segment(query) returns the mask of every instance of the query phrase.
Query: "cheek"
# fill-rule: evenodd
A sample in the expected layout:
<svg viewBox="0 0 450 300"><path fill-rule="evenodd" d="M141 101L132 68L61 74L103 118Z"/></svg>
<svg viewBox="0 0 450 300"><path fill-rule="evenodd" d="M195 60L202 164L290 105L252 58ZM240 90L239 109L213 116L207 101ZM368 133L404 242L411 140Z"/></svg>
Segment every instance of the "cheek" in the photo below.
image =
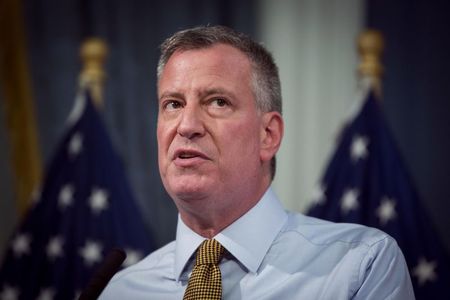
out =
<svg viewBox="0 0 450 300"><path fill-rule="evenodd" d="M170 145L170 136L168 131L165 127L158 124L157 129L157 141L158 159L160 170L161 170L165 163L167 158L169 145Z"/></svg>
<svg viewBox="0 0 450 300"><path fill-rule="evenodd" d="M170 140L173 135L172 133L173 131L172 126L166 122L164 122L158 121L156 132L157 134L158 149L161 151L167 150L167 148L169 145Z"/></svg>
<svg viewBox="0 0 450 300"><path fill-rule="evenodd" d="M239 126L227 132L227 139L222 141L224 154L229 158L227 159L233 161L233 165L236 165L237 168L244 168L250 164L254 161L259 160L259 131L257 134L255 130L252 130L253 124L242 125L244 126Z"/></svg>
<svg viewBox="0 0 450 300"><path fill-rule="evenodd" d="M159 129L157 131L157 146L159 159L163 153L162 148L163 150L164 140L163 135L161 133Z"/></svg>

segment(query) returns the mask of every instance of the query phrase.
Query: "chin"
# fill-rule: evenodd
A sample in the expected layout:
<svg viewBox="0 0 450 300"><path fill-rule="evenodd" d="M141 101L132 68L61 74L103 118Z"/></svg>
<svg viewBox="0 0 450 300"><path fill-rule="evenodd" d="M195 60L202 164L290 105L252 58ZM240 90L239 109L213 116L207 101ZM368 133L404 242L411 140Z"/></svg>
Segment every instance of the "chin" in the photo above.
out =
<svg viewBox="0 0 450 300"><path fill-rule="evenodd" d="M195 188L191 188L187 189L179 189L173 190L169 193L173 199L177 201L190 202L199 201L208 197L209 193L203 189Z"/></svg>
<svg viewBox="0 0 450 300"><path fill-rule="evenodd" d="M205 182L205 180L201 178L182 178L171 179L164 183L165 187L169 194L173 199L188 200L192 200L205 198L212 193L214 189L211 187L215 186L209 182Z"/></svg>

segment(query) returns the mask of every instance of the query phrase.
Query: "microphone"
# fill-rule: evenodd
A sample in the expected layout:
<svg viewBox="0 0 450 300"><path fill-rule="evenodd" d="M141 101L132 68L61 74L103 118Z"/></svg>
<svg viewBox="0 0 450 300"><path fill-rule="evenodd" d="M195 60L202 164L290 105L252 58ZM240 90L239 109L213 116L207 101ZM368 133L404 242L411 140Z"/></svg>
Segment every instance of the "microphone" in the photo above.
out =
<svg viewBox="0 0 450 300"><path fill-rule="evenodd" d="M97 299L110 280L118 270L125 259L126 255L124 251L120 249L115 248L109 252L106 258L96 272L91 278L88 284L78 299L81 300L93 300Z"/></svg>

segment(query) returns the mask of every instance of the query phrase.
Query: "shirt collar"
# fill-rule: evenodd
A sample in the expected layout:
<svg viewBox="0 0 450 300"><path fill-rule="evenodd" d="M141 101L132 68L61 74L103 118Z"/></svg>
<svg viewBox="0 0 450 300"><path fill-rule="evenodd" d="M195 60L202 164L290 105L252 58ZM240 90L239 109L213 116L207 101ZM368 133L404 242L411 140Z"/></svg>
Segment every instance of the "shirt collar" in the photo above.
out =
<svg viewBox="0 0 450 300"><path fill-rule="evenodd" d="M256 273L264 257L278 233L287 219L287 215L278 199L272 189L273 188L269 188L258 203L246 213L214 237L218 241L241 263L251 272ZM201 243L205 238L199 235L186 226L178 215L178 221L176 239L174 274L177 281L179 280L182 272L186 264Z"/></svg>

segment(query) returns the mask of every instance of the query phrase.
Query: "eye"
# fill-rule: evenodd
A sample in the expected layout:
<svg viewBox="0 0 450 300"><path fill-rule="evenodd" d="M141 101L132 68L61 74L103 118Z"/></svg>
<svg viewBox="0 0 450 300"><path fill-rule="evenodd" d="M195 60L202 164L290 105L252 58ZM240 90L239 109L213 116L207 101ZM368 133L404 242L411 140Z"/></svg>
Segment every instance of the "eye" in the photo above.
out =
<svg viewBox="0 0 450 300"><path fill-rule="evenodd" d="M217 99L213 99L210 103L215 106L220 107L225 107L229 105L229 102L226 100L222 98L215 98Z"/></svg>
<svg viewBox="0 0 450 300"><path fill-rule="evenodd" d="M180 108L182 108L182 103L180 101L174 100L168 100L164 102L162 107L163 107L164 110L176 110Z"/></svg>

